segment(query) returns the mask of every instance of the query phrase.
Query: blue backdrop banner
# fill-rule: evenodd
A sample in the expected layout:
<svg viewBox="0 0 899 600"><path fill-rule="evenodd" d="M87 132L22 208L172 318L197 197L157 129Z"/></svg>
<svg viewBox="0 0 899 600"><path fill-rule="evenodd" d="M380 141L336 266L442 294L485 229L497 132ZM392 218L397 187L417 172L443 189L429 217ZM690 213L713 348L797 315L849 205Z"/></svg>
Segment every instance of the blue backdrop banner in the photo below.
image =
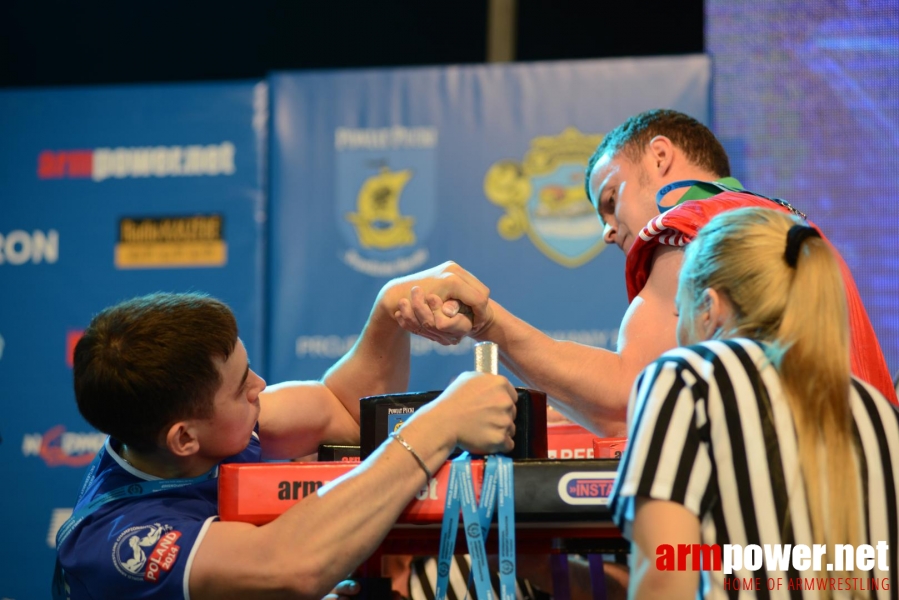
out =
<svg viewBox="0 0 899 600"><path fill-rule="evenodd" d="M891 370L899 377L899 254L895 251L899 228L899 4L896 0L874 0L867 2L809 3L799 0L710 0L705 2L706 46L714 57L715 131L727 148L735 175L749 190L786 199L809 216L837 247L851 270Z"/></svg>
<svg viewBox="0 0 899 600"><path fill-rule="evenodd" d="M390 279L454 259L490 287L492 296L516 314L554 336L614 349L618 326L627 305L621 252L602 243L601 226L583 192L583 168L605 133L631 115L648 108L671 107L709 122L709 60L703 56L684 57L462 67L276 74L270 78L273 111L271 223L269 374L272 381L317 377L354 343L379 289ZM443 389L457 373L473 368L471 341L446 348L418 338L414 339L411 390Z"/></svg>
<svg viewBox="0 0 899 600"><path fill-rule="evenodd" d="M72 390L71 356L74 345L93 314L119 300L154 291L202 291L224 299L236 311L243 338L254 361L262 356L263 236L265 205L263 178L268 103L266 83L243 82L207 85L159 86L0 92L0 336L0 379L3 383L0 456L6 484L0 503L6 535L14 542L0 547L0 598L47 598L54 562L55 531L72 510L84 470L106 437L91 429L78 414Z"/></svg>

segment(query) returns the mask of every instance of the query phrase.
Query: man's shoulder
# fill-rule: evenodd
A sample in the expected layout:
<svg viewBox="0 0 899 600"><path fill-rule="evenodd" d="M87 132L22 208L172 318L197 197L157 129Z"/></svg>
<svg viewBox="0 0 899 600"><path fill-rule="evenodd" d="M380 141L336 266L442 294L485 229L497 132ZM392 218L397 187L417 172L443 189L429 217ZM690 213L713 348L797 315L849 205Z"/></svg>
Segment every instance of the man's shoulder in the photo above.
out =
<svg viewBox="0 0 899 600"><path fill-rule="evenodd" d="M213 479L207 482L179 488L144 494L139 489L127 490L134 495L116 499L101 505L82 520L60 547L61 554L75 546L81 547L85 542L112 543L119 543L125 536L143 534L148 535L191 527L217 515L217 481ZM136 482L133 486L142 486Z"/></svg>
<svg viewBox="0 0 899 600"><path fill-rule="evenodd" d="M78 506L82 507L110 492L126 488L130 495L103 504L84 518L56 549L68 583L73 590L71 598L92 597L91 590L102 589L110 592L108 597L147 597L151 594L169 598L182 597L187 574L187 563L192 550L201 542L210 524L217 516L217 478L152 492L156 480L133 470L112 456L106 456L99 462L96 474L88 481ZM259 438L255 434L245 450L223 462L258 462L261 456Z"/></svg>
<svg viewBox="0 0 899 600"><path fill-rule="evenodd" d="M722 213L741 208L756 207L778 210L788 210L781 205L766 198L742 191L725 191L709 198L689 201L674 206L650 220L640 233L634 245L639 251L643 245L653 247L657 245L674 246L684 246L692 241L701 229L713 218Z"/></svg>
<svg viewBox="0 0 899 600"><path fill-rule="evenodd" d="M754 205L756 200L753 196L735 192L724 192L711 198L684 202L668 209L651 219L639 233L632 249L638 252L660 245L671 246L684 246L691 242L701 228L717 214L740 207Z"/></svg>
<svg viewBox="0 0 899 600"><path fill-rule="evenodd" d="M718 214L739 208L758 207L780 209L780 205L770 199L746 191L736 190L723 191L708 198L688 201L673 207L661 215L673 227L686 223L701 227Z"/></svg>
<svg viewBox="0 0 899 600"><path fill-rule="evenodd" d="M658 244L647 251L646 268L646 277L641 290L637 293L645 302L654 299L660 300L666 305L673 303L677 290L680 271L683 264L684 252L684 247Z"/></svg>
<svg viewBox="0 0 899 600"><path fill-rule="evenodd" d="M177 598L182 596L188 557L217 513L215 497L211 490L186 490L134 497L108 503L86 519L58 548L58 555L70 586L82 588L85 594L73 594L73 598L90 597L90 590L107 589L112 597L144 597L151 592L162 597Z"/></svg>

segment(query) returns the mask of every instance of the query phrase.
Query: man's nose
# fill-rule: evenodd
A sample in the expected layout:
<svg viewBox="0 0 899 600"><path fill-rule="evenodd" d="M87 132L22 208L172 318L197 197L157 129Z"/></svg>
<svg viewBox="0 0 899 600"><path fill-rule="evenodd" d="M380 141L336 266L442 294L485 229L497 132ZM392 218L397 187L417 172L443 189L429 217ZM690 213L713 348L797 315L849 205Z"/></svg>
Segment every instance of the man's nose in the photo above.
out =
<svg viewBox="0 0 899 600"><path fill-rule="evenodd" d="M251 402L257 401L260 393L265 389L267 385L264 379L257 375L258 374L253 373L256 379L253 386L252 392L249 396Z"/></svg>

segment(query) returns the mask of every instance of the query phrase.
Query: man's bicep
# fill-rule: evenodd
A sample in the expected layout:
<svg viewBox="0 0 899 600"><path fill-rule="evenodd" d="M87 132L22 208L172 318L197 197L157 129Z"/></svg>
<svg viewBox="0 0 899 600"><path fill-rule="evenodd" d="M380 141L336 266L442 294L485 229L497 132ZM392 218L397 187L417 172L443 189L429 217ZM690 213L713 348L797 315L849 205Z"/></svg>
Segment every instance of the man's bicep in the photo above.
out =
<svg viewBox="0 0 899 600"><path fill-rule="evenodd" d="M359 425L346 408L326 386L316 381L292 381L269 387L260 397L261 410L259 420L260 441L265 458L294 458L315 452L320 443L358 443Z"/></svg>
<svg viewBox="0 0 899 600"><path fill-rule="evenodd" d="M649 277L643 289L630 305L622 321L619 333L618 350L623 365L630 376L630 382L633 383L640 371L666 351L677 346L676 335L677 319L675 301L678 277L683 258L682 248L661 247L656 252Z"/></svg>

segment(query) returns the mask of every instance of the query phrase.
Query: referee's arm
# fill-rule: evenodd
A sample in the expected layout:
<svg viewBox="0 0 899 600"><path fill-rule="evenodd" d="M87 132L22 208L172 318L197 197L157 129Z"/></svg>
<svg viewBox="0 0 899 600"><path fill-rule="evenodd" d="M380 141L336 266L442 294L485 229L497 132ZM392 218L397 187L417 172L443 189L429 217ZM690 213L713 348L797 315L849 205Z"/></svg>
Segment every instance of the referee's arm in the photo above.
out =
<svg viewBox="0 0 899 600"><path fill-rule="evenodd" d="M663 598L674 600L680 599L691 600L695 599L699 581L699 572L690 568L692 557L686 559L688 568L684 570L671 570L661 571L657 569L658 547L668 543L677 553L679 545L700 544L700 526L698 518L682 505L675 502L638 497L636 501L636 510L632 533L630 589L630 597L637 600Z"/></svg>

